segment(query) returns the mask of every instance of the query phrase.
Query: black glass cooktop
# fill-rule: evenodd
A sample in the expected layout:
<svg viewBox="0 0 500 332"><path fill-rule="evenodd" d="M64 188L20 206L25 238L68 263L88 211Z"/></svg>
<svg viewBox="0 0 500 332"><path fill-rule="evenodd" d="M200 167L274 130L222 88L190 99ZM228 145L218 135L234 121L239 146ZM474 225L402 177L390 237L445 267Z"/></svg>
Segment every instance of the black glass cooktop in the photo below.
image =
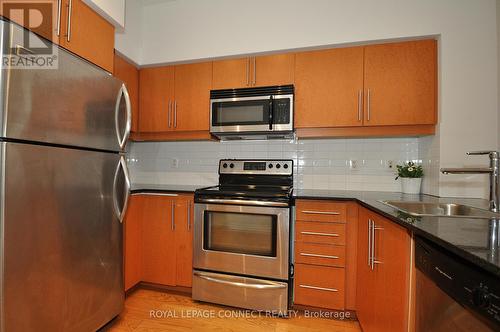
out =
<svg viewBox="0 0 500 332"><path fill-rule="evenodd" d="M288 199L292 197L292 186L259 185L219 185L216 186L198 189L195 193L198 195L205 195L221 197L227 196L228 197L243 197L248 198L248 197L264 199L265 198L275 198Z"/></svg>

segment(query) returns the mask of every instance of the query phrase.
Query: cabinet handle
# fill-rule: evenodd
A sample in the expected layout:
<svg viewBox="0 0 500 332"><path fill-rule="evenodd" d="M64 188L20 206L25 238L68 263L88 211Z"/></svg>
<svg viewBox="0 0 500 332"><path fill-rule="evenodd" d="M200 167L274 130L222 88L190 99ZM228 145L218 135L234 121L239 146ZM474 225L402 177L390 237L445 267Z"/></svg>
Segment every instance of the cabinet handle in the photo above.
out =
<svg viewBox="0 0 500 332"><path fill-rule="evenodd" d="M172 199L171 206L171 228L173 232L175 229L175 203Z"/></svg>
<svg viewBox="0 0 500 332"><path fill-rule="evenodd" d="M62 4L62 0L58 0L57 9L57 17L56 34L59 38L60 35L61 27L61 22Z"/></svg>
<svg viewBox="0 0 500 332"><path fill-rule="evenodd" d="M371 244L372 236L371 232L372 226L372 220L370 219L368 219L368 255L367 253L368 259L368 266L371 267Z"/></svg>
<svg viewBox="0 0 500 332"><path fill-rule="evenodd" d="M340 213L339 212L331 211L321 211L307 210L303 210L302 213L307 214L311 214L328 215L340 215Z"/></svg>
<svg viewBox="0 0 500 332"><path fill-rule="evenodd" d="M187 228L189 232L191 228L191 201L188 202L187 211Z"/></svg>
<svg viewBox="0 0 500 332"><path fill-rule="evenodd" d="M370 121L371 113L371 96L370 89L368 89L367 92L367 121Z"/></svg>
<svg viewBox="0 0 500 332"><path fill-rule="evenodd" d="M177 128L177 103L174 99L174 128Z"/></svg>
<svg viewBox="0 0 500 332"><path fill-rule="evenodd" d="M249 86L250 82L250 59L248 56L246 66L246 85Z"/></svg>
<svg viewBox="0 0 500 332"><path fill-rule="evenodd" d="M68 7L68 13L67 30L67 42L70 42L71 36L71 27L72 9L72 0L69 0Z"/></svg>
<svg viewBox="0 0 500 332"><path fill-rule="evenodd" d="M362 106L363 92L362 90L358 90L358 121L361 122L362 120Z"/></svg>
<svg viewBox="0 0 500 332"><path fill-rule="evenodd" d="M253 57L253 84L255 87L256 81L256 57Z"/></svg>
<svg viewBox="0 0 500 332"><path fill-rule="evenodd" d="M172 127L171 126L171 102L169 99L168 104L168 128Z"/></svg>
<svg viewBox="0 0 500 332"><path fill-rule="evenodd" d="M311 235L326 236L335 237L339 237L339 234L335 233L326 233L316 232L302 231L301 234L306 235Z"/></svg>
<svg viewBox="0 0 500 332"><path fill-rule="evenodd" d="M300 284L299 287L304 288L318 290L334 292L338 292L338 290L333 288L328 288L313 286Z"/></svg>
<svg viewBox="0 0 500 332"><path fill-rule="evenodd" d="M327 255L316 254L308 253L300 253L301 256L312 257L324 258L335 259L339 259L339 256Z"/></svg>
<svg viewBox="0 0 500 332"><path fill-rule="evenodd" d="M371 243L372 247L371 248L371 264L370 266L371 270L374 270L374 265L377 264L382 264L382 262L377 260L376 261L375 254L376 245L375 240L375 231L378 230L383 230L383 228L378 226L376 226L374 221L372 221L372 225L371 229L372 239Z"/></svg>

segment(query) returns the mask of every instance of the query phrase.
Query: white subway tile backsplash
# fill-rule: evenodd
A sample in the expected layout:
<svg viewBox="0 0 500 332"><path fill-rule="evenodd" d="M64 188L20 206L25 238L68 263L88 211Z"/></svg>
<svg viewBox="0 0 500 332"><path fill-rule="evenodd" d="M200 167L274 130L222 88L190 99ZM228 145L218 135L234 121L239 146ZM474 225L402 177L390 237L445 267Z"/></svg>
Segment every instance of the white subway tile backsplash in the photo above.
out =
<svg viewBox="0 0 500 332"><path fill-rule="evenodd" d="M381 138L379 139L335 139L284 141L248 141L226 142L143 142L131 143L128 157L132 181L136 183L155 183L176 184L209 185L218 183L217 167L219 159L227 158L272 159L293 159L295 164L294 171L294 186L298 188L313 189L400 191L400 183L395 180L395 165L409 160L418 161L423 160L425 172L435 178L439 155L439 149L433 147L433 140L428 138ZM427 187L433 190L432 181L427 181ZM174 167L174 159L178 160L178 167ZM391 161L394 168L388 168Z"/></svg>

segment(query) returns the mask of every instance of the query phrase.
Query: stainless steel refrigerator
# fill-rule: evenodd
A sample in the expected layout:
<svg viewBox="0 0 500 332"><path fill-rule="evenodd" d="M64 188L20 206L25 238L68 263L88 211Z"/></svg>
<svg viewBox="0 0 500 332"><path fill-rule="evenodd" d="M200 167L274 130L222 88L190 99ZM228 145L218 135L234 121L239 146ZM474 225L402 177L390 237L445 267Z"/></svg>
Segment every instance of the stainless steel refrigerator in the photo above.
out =
<svg viewBox="0 0 500 332"><path fill-rule="evenodd" d="M58 69L14 69L2 62L0 73L0 307L0 331L95 331L119 314L124 303L122 239L122 223L128 200L130 185L123 151L130 131L130 101L125 86L111 75L90 63L60 48L57 53ZM28 47L16 44L27 33L20 26L0 20L0 46L3 60L17 50L23 50L19 54L32 54ZM30 38L40 38L30 33Z"/></svg>

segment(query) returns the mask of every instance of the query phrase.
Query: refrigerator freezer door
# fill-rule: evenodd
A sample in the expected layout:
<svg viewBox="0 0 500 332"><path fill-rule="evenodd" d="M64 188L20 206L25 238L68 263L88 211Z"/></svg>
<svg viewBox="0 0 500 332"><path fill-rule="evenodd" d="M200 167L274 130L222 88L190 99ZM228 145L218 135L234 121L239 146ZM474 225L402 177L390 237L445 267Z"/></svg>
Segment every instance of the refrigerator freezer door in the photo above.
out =
<svg viewBox="0 0 500 332"><path fill-rule="evenodd" d="M23 140L113 151L123 150L130 131L131 114L129 97L124 84L102 69L54 45L57 50L57 69L13 69L1 63L0 80L0 118L1 130L0 137ZM26 30L17 25L0 20L0 46L3 58L13 53ZM30 38L40 38L30 32Z"/></svg>
<svg viewBox="0 0 500 332"><path fill-rule="evenodd" d="M5 174L0 199L2 205L2 259L3 263L2 286L2 331L94 331L112 319L122 311L124 298L122 242L122 226L113 208L115 201L119 201L119 211L125 207L127 201L116 197L125 197L126 183L124 179L115 180L115 174L121 178L125 172L115 172L121 160L120 154L15 143L0 142L3 153L2 167ZM119 188L113 183L120 183L124 186Z"/></svg>

